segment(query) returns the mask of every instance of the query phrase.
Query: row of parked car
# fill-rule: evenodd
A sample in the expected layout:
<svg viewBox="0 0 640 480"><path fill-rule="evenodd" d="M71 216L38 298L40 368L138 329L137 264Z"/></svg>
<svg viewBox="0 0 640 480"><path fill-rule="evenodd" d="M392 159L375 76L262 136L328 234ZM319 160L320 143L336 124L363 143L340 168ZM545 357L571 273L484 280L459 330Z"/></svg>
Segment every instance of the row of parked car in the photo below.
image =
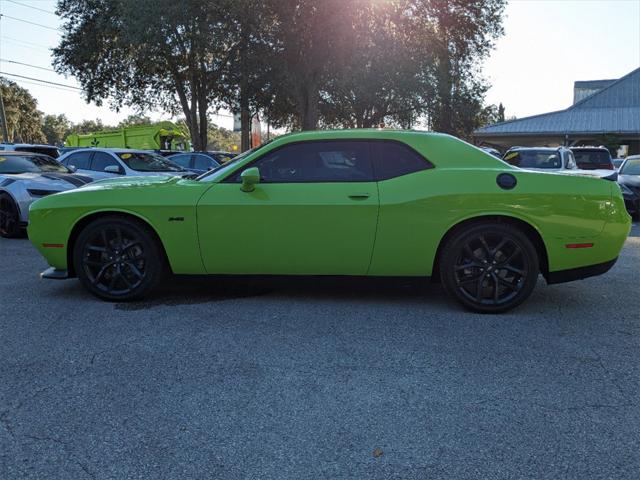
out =
<svg viewBox="0 0 640 480"><path fill-rule="evenodd" d="M512 165L525 169L539 171L559 172L582 175L591 175L610 180L617 181L622 191L626 207L630 215L636 219L640 219L640 155L629 156L625 159L613 159L608 149L603 147L521 147L516 146L508 149L503 156L498 150L490 148L484 148L484 150Z"/></svg>
<svg viewBox="0 0 640 480"><path fill-rule="evenodd" d="M167 157L155 152L143 150L95 148L76 148L61 152L57 147L47 145L9 144L0 144L0 237L13 237L21 234L27 224L29 205L34 201L45 196L76 188L94 181L120 176L147 176L151 175L196 176L211 170L231 160L236 155L228 152L172 152Z"/></svg>

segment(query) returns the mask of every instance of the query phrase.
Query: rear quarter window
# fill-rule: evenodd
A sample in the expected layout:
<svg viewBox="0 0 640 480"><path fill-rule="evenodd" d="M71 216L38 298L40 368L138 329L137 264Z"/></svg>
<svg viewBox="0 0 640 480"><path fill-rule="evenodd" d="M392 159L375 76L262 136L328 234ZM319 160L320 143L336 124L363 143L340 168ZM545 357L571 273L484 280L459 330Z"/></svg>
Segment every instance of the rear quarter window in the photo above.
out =
<svg viewBox="0 0 640 480"><path fill-rule="evenodd" d="M408 146L400 142L384 141L371 142L371 147L374 172L377 180L385 180L433 168L433 164L417 152Z"/></svg>

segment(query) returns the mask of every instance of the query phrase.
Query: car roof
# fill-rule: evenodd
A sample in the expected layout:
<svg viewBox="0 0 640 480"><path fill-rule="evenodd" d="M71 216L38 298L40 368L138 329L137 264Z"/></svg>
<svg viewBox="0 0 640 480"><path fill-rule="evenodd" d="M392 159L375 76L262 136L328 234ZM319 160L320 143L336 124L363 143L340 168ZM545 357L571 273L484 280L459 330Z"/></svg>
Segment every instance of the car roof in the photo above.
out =
<svg viewBox="0 0 640 480"><path fill-rule="evenodd" d="M58 147L53 145L43 144L18 143L8 143L2 142L0 145L6 146L23 148L24 147L30 147L45 148L58 149Z"/></svg>
<svg viewBox="0 0 640 480"><path fill-rule="evenodd" d="M65 153L77 153L83 151L99 152L114 153L155 153L148 150L137 149L115 148L110 148L88 147L80 147Z"/></svg>
<svg viewBox="0 0 640 480"><path fill-rule="evenodd" d="M582 150L589 151L587 150L605 151L609 151L606 147L598 146L583 146L579 147L571 147L572 150Z"/></svg>
<svg viewBox="0 0 640 480"><path fill-rule="evenodd" d="M20 151L10 150L6 150L8 151L0 151L0 156L44 156L49 158L53 158L50 156L40 152Z"/></svg>
<svg viewBox="0 0 640 480"><path fill-rule="evenodd" d="M509 151L524 150L524 151L531 150L545 151L554 152L564 148L566 147L522 147L518 146L520 147L513 147L509 149Z"/></svg>

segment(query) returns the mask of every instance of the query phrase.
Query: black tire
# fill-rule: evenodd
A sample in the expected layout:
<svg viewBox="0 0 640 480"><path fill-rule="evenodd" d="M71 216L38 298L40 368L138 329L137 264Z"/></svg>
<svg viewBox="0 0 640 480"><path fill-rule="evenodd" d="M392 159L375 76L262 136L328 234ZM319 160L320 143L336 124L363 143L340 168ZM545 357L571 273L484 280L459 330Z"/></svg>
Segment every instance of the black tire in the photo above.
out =
<svg viewBox="0 0 640 480"><path fill-rule="evenodd" d="M20 236L23 234L23 230L20 226L19 219L19 211L12 197L6 193L0 193L0 236L6 238L15 238Z"/></svg>
<svg viewBox="0 0 640 480"><path fill-rule="evenodd" d="M501 313L513 309L529 297L535 287L539 273L539 260L537 252L531 240L519 229L511 225L499 223L476 223L457 231L447 242L442 251L439 264L442 284L446 292L455 298L467 309L481 313Z"/></svg>
<svg viewBox="0 0 640 480"><path fill-rule="evenodd" d="M163 279L167 271L167 267L164 252L156 237L147 226L140 222L125 217L111 216L93 221L81 231L74 245L73 258L75 271L84 287L99 298L110 301L130 301L142 298L151 292Z"/></svg>

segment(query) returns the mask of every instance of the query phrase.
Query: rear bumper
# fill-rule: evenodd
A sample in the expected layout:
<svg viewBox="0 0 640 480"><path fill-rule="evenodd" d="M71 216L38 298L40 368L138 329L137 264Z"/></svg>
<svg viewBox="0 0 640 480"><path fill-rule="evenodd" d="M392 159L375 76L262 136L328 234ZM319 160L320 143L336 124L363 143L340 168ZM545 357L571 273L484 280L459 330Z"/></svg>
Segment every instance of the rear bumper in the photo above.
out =
<svg viewBox="0 0 640 480"><path fill-rule="evenodd" d="M546 276L547 284L553 284L569 282L603 274L609 271L614 266L618 259L617 257L610 261L593 265L558 271L548 273Z"/></svg>

